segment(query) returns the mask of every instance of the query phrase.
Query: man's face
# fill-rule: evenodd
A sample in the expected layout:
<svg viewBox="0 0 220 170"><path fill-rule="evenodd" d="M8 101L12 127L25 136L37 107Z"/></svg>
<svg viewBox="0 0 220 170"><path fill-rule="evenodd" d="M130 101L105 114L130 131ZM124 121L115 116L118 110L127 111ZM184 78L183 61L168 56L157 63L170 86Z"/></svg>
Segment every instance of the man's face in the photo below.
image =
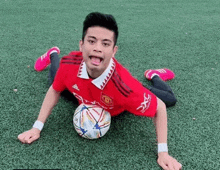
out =
<svg viewBox="0 0 220 170"><path fill-rule="evenodd" d="M83 58L86 64L88 74L93 78L96 78L102 74L108 66L111 58L114 57L115 54L117 50L117 46L114 46L114 32L105 28L97 26L93 26L95 27L89 27L85 36L84 41L81 40L79 46L80 46L80 50L83 54Z"/></svg>

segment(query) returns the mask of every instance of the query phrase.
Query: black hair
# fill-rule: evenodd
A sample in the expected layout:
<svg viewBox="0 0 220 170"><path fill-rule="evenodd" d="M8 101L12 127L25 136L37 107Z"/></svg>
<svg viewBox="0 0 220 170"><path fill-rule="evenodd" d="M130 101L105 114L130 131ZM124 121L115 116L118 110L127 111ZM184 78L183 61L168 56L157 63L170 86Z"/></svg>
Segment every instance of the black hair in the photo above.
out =
<svg viewBox="0 0 220 170"><path fill-rule="evenodd" d="M85 19L83 23L83 29L82 40L83 42L88 28L90 27L97 26L103 27L114 32L114 45L116 45L118 36L118 27L115 19L112 15L108 14L104 14L97 12L93 12L89 14L88 14Z"/></svg>

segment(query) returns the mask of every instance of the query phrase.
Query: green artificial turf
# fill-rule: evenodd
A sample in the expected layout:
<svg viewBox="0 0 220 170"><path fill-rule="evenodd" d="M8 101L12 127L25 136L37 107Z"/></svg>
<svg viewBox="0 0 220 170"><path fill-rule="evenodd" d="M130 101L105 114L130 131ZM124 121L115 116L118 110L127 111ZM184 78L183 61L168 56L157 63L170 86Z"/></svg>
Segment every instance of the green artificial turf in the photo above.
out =
<svg viewBox="0 0 220 170"><path fill-rule="evenodd" d="M220 107L219 102L220 90L220 17L220 0L139 0L113 0L109 1L97 0L84 0L80 1L66 0L0 0L0 48L1 52L0 63L0 118L1 122L0 163L0 169L6 170L15 169L75 169L83 170L87 169L114 170L157 170L161 168L157 165L156 138L153 124L150 118L138 117L126 112L113 118L110 130L103 138L96 140L87 140L79 137L73 128L72 121L73 113L77 105L67 102L62 99L54 109L46 124L39 140L30 145L21 144L17 139L18 134L31 128L38 115L44 96L48 88L47 79L48 69L39 73L34 71L34 63L36 59L52 46L58 46L61 50L61 56L67 54L72 50L78 50L78 45L82 32L82 22L87 14L94 11L113 14L117 20L119 28L118 51L116 58L138 79L145 85L151 84L144 78L143 74L146 69L169 68L175 72L176 76L174 80L167 82L172 88L178 100L176 106L167 109L168 115L168 139L169 153L181 162L185 170L220 170Z"/></svg>

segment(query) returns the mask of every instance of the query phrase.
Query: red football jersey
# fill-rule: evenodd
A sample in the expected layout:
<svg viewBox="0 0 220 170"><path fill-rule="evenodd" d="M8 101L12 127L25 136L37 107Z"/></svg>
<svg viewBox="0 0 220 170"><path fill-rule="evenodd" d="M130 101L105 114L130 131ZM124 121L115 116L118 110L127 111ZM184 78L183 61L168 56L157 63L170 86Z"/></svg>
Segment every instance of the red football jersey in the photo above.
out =
<svg viewBox="0 0 220 170"><path fill-rule="evenodd" d="M67 89L78 99L79 103L92 104L97 105L103 108L109 112L113 116L117 115L124 111L128 111L136 115L141 116L154 117L156 112L157 106L157 99L155 95L146 88L136 79L130 74L128 70L121 65L115 58L112 58L109 65L102 75L95 79L91 79L88 75L86 68L85 62L83 60L82 53L78 51L72 51L68 56L64 56L61 60L59 69L58 70L52 86L55 90L60 92Z"/></svg>

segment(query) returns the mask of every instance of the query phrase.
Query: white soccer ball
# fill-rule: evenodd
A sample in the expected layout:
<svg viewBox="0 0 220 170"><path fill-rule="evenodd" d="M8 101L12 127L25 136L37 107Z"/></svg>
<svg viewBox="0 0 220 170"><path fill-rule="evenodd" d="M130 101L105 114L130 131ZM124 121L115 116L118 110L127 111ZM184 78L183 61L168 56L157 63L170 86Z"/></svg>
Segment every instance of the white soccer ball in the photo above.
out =
<svg viewBox="0 0 220 170"><path fill-rule="evenodd" d="M110 127L111 120L111 116L109 112L106 111L102 108L96 105L89 105L82 103L83 104L79 105L75 111L73 118L73 124L75 128L75 129L78 133L81 136L88 139L96 139L101 137L105 135L109 129Z"/></svg>

